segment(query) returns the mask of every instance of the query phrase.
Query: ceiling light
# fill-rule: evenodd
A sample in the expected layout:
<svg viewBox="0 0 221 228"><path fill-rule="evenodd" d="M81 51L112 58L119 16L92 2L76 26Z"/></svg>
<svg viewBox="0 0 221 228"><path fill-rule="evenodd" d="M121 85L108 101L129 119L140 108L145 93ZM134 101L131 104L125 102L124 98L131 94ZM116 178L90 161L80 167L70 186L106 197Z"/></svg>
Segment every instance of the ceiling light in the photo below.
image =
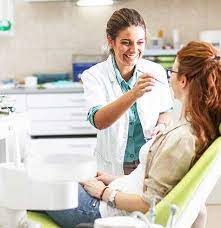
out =
<svg viewBox="0 0 221 228"><path fill-rule="evenodd" d="M100 6L111 5L115 2L112 0L79 0L76 2L77 6Z"/></svg>

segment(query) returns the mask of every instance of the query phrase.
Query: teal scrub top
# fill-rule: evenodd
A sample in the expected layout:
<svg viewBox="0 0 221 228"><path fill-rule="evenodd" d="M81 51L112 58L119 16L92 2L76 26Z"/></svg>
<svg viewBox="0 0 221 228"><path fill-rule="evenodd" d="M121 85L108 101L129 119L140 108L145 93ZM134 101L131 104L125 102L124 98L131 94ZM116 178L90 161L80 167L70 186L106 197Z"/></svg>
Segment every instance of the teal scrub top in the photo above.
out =
<svg viewBox="0 0 221 228"><path fill-rule="evenodd" d="M135 102L130 108L129 111L129 122L128 135L126 148L124 158L124 162L132 162L138 160L139 160L139 153L140 149L144 144L145 142L142 128L138 114L136 104ZM112 61L116 77L117 80L120 86L123 93L125 93L133 88L138 78L138 71L137 73L136 68L135 66L134 72L132 76L128 82L125 81L121 75L121 74L117 66L113 55L112 60ZM94 123L94 116L97 111L103 107L99 104L98 106L92 107L89 111L88 115L88 119L93 126L96 127Z"/></svg>

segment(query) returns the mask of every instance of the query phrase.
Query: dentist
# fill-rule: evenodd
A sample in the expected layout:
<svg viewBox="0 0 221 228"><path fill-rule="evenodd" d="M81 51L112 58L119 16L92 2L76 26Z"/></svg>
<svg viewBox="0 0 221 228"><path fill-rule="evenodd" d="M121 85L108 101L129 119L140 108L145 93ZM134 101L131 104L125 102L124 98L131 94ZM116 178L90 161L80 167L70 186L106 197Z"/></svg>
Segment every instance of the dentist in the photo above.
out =
<svg viewBox="0 0 221 228"><path fill-rule="evenodd" d="M136 10L132 9L123 8L114 12L107 23L106 33L108 43L110 50L110 54L106 61L99 63L87 70L82 75L82 80L87 104L88 114L88 119L93 126L98 129L95 153L98 163L98 170L116 175L128 174L136 168L139 162L139 153L140 149L149 138L153 135L164 129L170 120L168 112L172 106L172 102L165 71L160 65L141 58L144 52L146 37L146 26L144 20Z"/></svg>

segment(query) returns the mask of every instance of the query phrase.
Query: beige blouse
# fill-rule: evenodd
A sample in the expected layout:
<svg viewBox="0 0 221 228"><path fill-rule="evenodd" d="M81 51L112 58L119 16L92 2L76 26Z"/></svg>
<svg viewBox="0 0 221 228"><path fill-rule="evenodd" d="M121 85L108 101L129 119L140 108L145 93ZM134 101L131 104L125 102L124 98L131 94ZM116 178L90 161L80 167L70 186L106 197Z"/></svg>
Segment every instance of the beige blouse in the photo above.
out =
<svg viewBox="0 0 221 228"><path fill-rule="evenodd" d="M190 169L194 158L196 147L196 138L193 134L192 129L190 125L187 121L179 121L174 125L167 128L164 133L157 137L150 149L147 159L147 164L145 173L144 186L144 192L143 197L146 202L150 203L153 197L153 196L157 196L164 197L185 175Z"/></svg>

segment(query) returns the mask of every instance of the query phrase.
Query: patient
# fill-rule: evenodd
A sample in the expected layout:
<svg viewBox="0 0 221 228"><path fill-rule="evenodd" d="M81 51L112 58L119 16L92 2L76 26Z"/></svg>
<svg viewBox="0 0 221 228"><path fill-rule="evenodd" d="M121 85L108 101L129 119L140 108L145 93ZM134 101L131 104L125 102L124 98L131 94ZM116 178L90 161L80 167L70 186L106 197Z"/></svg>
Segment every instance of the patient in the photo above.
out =
<svg viewBox="0 0 221 228"><path fill-rule="evenodd" d="M151 200L155 196L164 197L184 176L218 135L218 127L221 120L221 66L220 57L216 49L206 42L200 42L194 41L189 43L178 52L173 68L167 70L168 76L171 76L171 83L174 93L175 98L179 100L182 104L182 112L179 120L146 144L142 148L140 154L140 165L129 175L121 177L117 177L98 172L98 176L79 185L79 204L78 208L59 211L47 211L46 213L58 224L62 227L67 228L74 227L80 223L94 222L96 218L118 215L124 215L134 211L139 211L146 213L149 209Z"/></svg>

